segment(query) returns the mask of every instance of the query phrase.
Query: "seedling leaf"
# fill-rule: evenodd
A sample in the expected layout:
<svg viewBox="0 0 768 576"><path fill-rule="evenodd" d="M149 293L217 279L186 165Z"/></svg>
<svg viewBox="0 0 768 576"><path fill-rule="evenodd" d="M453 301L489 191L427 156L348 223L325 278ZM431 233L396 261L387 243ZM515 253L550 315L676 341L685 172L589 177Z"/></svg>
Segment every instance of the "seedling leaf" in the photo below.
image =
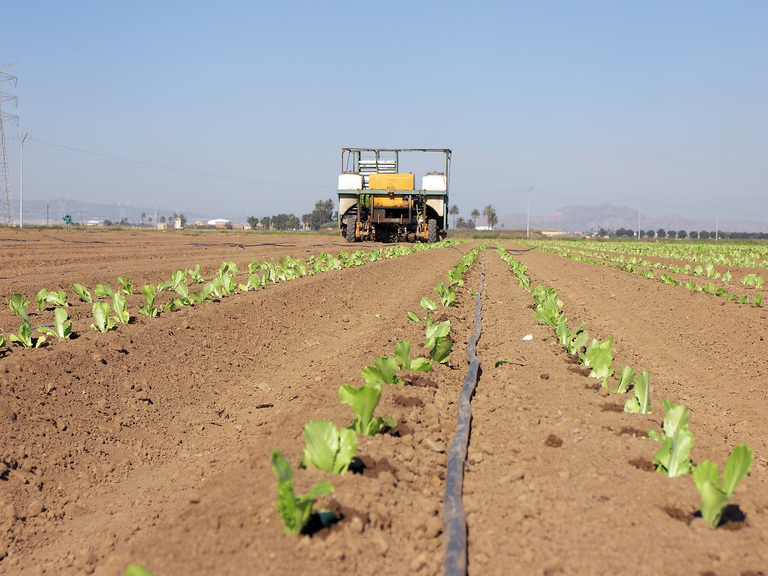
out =
<svg viewBox="0 0 768 576"><path fill-rule="evenodd" d="M300 465L301 469L312 466L321 470L338 474L344 474L347 470L352 459L355 455L357 447L357 437L354 431L349 429L337 430L334 424L327 419L309 421L304 427L303 432L307 447L303 452Z"/></svg>

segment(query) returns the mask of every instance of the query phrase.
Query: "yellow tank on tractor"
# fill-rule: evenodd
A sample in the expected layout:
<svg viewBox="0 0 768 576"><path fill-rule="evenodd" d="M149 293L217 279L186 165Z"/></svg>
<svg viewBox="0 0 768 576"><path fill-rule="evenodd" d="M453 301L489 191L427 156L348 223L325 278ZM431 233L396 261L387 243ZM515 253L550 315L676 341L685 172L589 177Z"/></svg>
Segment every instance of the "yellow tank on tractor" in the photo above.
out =
<svg viewBox="0 0 768 576"><path fill-rule="evenodd" d="M396 149L342 148L342 171L338 180L339 229L348 242L367 241L398 242L436 242L445 237L448 221L448 185L451 155L451 149ZM416 189L414 172L402 172L404 156L410 157L412 152L416 156L433 160L437 153L444 157L443 171L425 173L420 180L421 187ZM416 153L424 153L431 156L424 157ZM413 166L421 166L418 159Z"/></svg>

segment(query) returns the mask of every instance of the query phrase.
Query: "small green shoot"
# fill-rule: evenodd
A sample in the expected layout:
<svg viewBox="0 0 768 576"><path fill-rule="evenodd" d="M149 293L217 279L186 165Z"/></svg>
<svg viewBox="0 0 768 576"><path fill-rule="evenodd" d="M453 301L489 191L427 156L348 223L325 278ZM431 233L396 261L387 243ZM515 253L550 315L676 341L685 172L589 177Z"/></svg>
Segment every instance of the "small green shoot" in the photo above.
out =
<svg viewBox="0 0 768 576"><path fill-rule="evenodd" d="M39 348L46 340L45 336L40 336L35 343L33 341L31 337L31 328L27 319L23 319L22 323L19 328L17 334L10 333L9 338L10 342L17 342L26 348Z"/></svg>
<svg viewBox="0 0 768 576"><path fill-rule="evenodd" d="M139 313L148 317L156 317L160 310L154 306L154 303L156 294L154 285L150 284L147 284L142 287L142 292L146 300L146 305L139 305Z"/></svg>
<svg viewBox="0 0 768 576"><path fill-rule="evenodd" d="M403 383L397 376L397 372L399 368L398 360L394 357L386 357L378 356L374 358L374 366L366 366L362 372L362 376L366 383L371 384L391 384L402 385Z"/></svg>
<svg viewBox="0 0 768 576"><path fill-rule="evenodd" d="M432 370L432 364L427 358L417 358L412 361L410 360L411 345L409 341L401 341L396 345L394 355L400 365L401 370L408 370L426 372Z"/></svg>
<svg viewBox="0 0 768 576"><path fill-rule="evenodd" d="M42 327L38 329L38 332L51 335L57 337L66 339L70 338L71 334L72 321L68 320L68 316L66 312L63 308L56 308L54 312L54 326L55 330L48 327Z"/></svg>
<svg viewBox="0 0 768 576"><path fill-rule="evenodd" d="M373 412L381 397L382 391L381 385L366 385L356 388L350 385L343 385L339 391L340 401L350 406L356 417L348 428L359 434L372 436L382 431L384 425L393 428L397 425L395 420L387 417L372 417Z"/></svg>
<svg viewBox="0 0 768 576"><path fill-rule="evenodd" d="M76 283L71 286L72 291L77 295L82 302L91 303L93 302L92 297L88 289L84 286Z"/></svg>
<svg viewBox="0 0 768 576"><path fill-rule="evenodd" d="M622 394L627 392L630 386L634 385L636 378L636 372L633 367L628 366L624 366L621 370L620 374L618 378L619 383L617 387L614 392Z"/></svg>
<svg viewBox="0 0 768 576"><path fill-rule="evenodd" d="M153 576L150 572L140 566L132 564L128 566L122 576Z"/></svg>
<svg viewBox="0 0 768 576"><path fill-rule="evenodd" d="M421 318L415 313L411 311L407 311L406 316L407 320L411 322L417 322L421 321Z"/></svg>
<svg viewBox="0 0 768 576"><path fill-rule="evenodd" d="M98 298L109 298L111 299L113 295L113 291L110 284L97 284L94 289L94 295Z"/></svg>
<svg viewBox="0 0 768 576"><path fill-rule="evenodd" d="M303 433L307 446L301 456L300 468L312 467L329 472L344 475L356 453L358 442L355 431L347 428L337 430L333 423L325 419L311 420L304 426Z"/></svg>
<svg viewBox="0 0 768 576"><path fill-rule="evenodd" d="M333 491L333 486L328 482L319 482L305 495L295 495L293 489L293 470L278 450L274 450L271 455L271 467L278 477L277 486L278 490L277 509L283 520L286 534L298 535L308 523L315 500Z"/></svg>
<svg viewBox="0 0 768 576"><path fill-rule="evenodd" d="M118 320L114 317L109 317L110 308L109 304L105 302L93 302L92 312L94 319L94 323L91 324L91 328L103 333L108 331L114 328Z"/></svg>
<svg viewBox="0 0 768 576"><path fill-rule="evenodd" d="M624 408L624 412L633 413L647 414L651 413L649 383L649 371L642 371L637 377L634 384L634 388L635 396L626 401Z"/></svg>
<svg viewBox="0 0 768 576"><path fill-rule="evenodd" d="M439 282L437 286L434 290L440 298L442 307L446 307L457 306L456 296L455 289L452 285L446 286L444 282Z"/></svg>
<svg viewBox="0 0 768 576"><path fill-rule="evenodd" d="M116 315L116 319L121 323L125 324L130 321L130 316L127 307L125 296L119 292L115 292L112 297L113 303L113 309Z"/></svg>
<svg viewBox="0 0 768 576"><path fill-rule="evenodd" d="M432 311L437 310L437 304L431 300L426 297L422 297L421 301L421 305L424 310L428 311Z"/></svg>
<svg viewBox="0 0 768 576"><path fill-rule="evenodd" d="M131 295L134 294L132 280L122 277L117 277L117 281L121 284L123 293L127 295Z"/></svg>
<svg viewBox="0 0 768 576"><path fill-rule="evenodd" d="M709 526L713 528L717 527L724 511L737 486L750 472L754 459L754 454L746 445L742 444L735 447L731 453L725 466L723 475L724 485L720 479L720 472L717 464L708 460L696 466L692 476L701 496L701 503L700 508L702 516Z"/></svg>
<svg viewBox="0 0 768 576"><path fill-rule="evenodd" d="M28 314L26 309L31 301L24 301L23 296L19 293L11 295L9 302L9 307L13 313L22 318L26 321L28 321Z"/></svg>

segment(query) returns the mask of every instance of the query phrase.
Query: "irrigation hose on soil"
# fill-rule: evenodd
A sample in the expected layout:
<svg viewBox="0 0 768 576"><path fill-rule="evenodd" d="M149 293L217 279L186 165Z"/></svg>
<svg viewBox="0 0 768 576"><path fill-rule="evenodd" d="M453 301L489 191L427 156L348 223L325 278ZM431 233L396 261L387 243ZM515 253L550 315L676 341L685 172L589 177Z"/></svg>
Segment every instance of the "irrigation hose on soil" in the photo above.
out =
<svg viewBox="0 0 768 576"><path fill-rule="evenodd" d="M469 368L459 396L455 434L448 452L443 515L443 530L445 538L444 576L465 576L467 571L467 532L466 519L462 501L463 476L472 416L470 402L477 384L480 362L476 354L476 345L480 335L482 317L481 313L482 303L481 299L485 272L484 253L482 259L482 272L477 295L474 331L469 341L467 352L469 363Z"/></svg>

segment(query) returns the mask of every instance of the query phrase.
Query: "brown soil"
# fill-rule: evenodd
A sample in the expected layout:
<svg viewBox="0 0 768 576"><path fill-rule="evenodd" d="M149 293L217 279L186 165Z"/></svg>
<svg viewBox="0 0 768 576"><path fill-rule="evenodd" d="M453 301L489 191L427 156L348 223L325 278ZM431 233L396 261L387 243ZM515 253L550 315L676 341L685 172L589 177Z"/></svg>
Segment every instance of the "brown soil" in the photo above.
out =
<svg viewBox="0 0 768 576"><path fill-rule="evenodd" d="M300 430L309 419L328 418L343 427L353 416L337 399L340 384L362 384L361 369L406 338L422 356L423 326L405 321L405 311L423 312L418 303L477 242L315 275L150 318L135 314L142 295L128 297L134 321L104 335L90 329L90 309L68 290L74 281L89 286L130 276L136 286L168 280L173 269L200 266L208 280L223 260L234 260L243 271L249 261L351 250L341 238L266 235L6 230L0 232L3 255L0 301L19 291L31 300L41 287L67 289L78 338L27 351L13 344L0 358L0 574L120 575L128 563L142 564L156 576L199 574L375 574L440 574L444 548L440 525L446 453L455 425L456 399L467 369L466 346L473 327L477 266L467 276L458 307L445 310L455 342L449 363L428 374L401 374L411 385L386 388L376 413L396 418L398 427L381 436L360 438L356 469L340 477L313 470L296 471L296 492L305 493L317 480L331 480L336 492L318 504L344 516L338 524L301 537L286 536L275 508L276 490L268 455L278 448L296 469L304 443ZM464 486L469 533L470 574L768 574L768 501L765 310L732 306L615 270L508 246L528 267L533 282L554 286L564 303L569 321L601 339L615 335L615 364L651 370L653 415L643 416L603 410L625 400L585 386L591 378L573 371L552 330L532 319L530 299L492 250L487 251L482 334L477 351L483 366L477 390ZM747 443L757 455L751 475L739 486L722 529L712 530L697 516L698 494L690 477L674 479L640 469L632 462L650 462L658 445L644 436L649 428L660 429L662 395L690 407L694 464L710 458L722 466L734 444ZM29 308L33 327L52 322L53 311L38 312L34 301ZM17 320L4 305L0 325L5 336L17 326Z"/></svg>

